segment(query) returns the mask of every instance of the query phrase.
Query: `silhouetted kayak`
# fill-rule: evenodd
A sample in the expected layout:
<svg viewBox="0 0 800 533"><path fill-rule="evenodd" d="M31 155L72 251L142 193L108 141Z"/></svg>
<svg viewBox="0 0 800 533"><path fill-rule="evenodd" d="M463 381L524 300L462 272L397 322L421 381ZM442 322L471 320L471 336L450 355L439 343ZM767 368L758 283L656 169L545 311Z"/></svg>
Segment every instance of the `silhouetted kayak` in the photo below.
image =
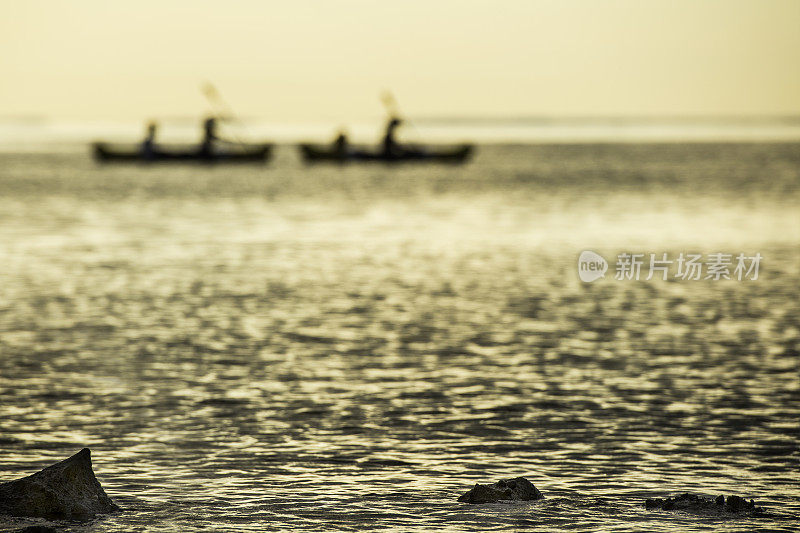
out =
<svg viewBox="0 0 800 533"><path fill-rule="evenodd" d="M228 164L265 162L271 157L272 144L236 145L232 144L217 148L211 153L202 153L197 146L179 146L156 145L152 151L145 153L139 144L119 145L99 142L92 145L94 158L101 162L174 162L219 163Z"/></svg>
<svg viewBox="0 0 800 533"><path fill-rule="evenodd" d="M411 147L397 154L386 154L376 148L362 147L351 147L343 152L331 145L305 144L300 144L299 148L305 162L341 162L372 161L392 163L407 162L423 162L462 163L468 159L473 152L473 146L468 144L449 147Z"/></svg>

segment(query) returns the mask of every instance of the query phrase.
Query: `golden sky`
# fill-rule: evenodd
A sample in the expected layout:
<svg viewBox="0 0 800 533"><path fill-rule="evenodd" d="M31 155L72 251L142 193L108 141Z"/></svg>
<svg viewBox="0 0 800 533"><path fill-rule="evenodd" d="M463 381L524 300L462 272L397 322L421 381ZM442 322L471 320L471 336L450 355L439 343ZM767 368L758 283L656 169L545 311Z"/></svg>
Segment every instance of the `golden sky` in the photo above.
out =
<svg viewBox="0 0 800 533"><path fill-rule="evenodd" d="M461 116L490 115L711 115L800 114L800 0L405 0L394 2L375 0L69 0L0 0L0 115L43 115L64 118L114 119L202 114L208 109L199 87L204 80L212 81L239 115L278 120L341 120L380 115L379 91L391 88L406 114Z"/></svg>

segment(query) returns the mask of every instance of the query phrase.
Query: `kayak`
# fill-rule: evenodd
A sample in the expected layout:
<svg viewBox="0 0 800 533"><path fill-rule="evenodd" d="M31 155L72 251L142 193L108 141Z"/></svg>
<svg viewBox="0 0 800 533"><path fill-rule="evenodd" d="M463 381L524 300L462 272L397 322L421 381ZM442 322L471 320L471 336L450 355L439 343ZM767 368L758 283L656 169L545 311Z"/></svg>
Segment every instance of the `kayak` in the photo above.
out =
<svg viewBox="0 0 800 533"><path fill-rule="evenodd" d="M220 163L228 164L265 162L270 158L272 150L272 144L229 144L224 147L215 148L211 153L203 153L198 146L179 146L157 145L148 153L144 153L140 144L118 145L99 142L92 145L93 154L96 160L102 162L141 162L145 163L158 162L176 162L209 164Z"/></svg>
<svg viewBox="0 0 800 533"><path fill-rule="evenodd" d="M393 154L387 154L376 148L352 146L343 151L332 145L306 144L300 144L299 147L301 155L304 161L309 163L320 162L352 162L367 161L391 163L410 162L435 162L456 164L465 162L472 154L474 149L472 145L467 144L450 147L446 146L432 147L410 147Z"/></svg>

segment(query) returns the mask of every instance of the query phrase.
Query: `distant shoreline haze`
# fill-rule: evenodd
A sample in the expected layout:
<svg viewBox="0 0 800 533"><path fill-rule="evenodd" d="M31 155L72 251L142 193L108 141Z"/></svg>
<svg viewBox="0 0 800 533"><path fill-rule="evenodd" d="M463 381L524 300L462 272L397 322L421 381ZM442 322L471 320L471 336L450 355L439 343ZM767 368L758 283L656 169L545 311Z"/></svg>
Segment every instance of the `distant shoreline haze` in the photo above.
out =
<svg viewBox="0 0 800 533"><path fill-rule="evenodd" d="M452 142L469 141L482 143L599 142L800 142L800 116L746 117L509 117L498 116L469 117L422 116L410 118L400 134L406 142ZM147 117L140 120L68 120L36 116L0 117L0 150L33 149L54 145L82 145L97 140L116 142L137 142L142 138ZM282 143L291 143L303 141L329 142L340 127L345 127L354 143L376 143L384 126L385 117L376 116L372 119L341 123L330 121L277 121L249 118L223 123L221 130L223 136L250 142L265 140ZM201 117L175 116L159 118L158 140L162 142L192 143L199 139Z"/></svg>

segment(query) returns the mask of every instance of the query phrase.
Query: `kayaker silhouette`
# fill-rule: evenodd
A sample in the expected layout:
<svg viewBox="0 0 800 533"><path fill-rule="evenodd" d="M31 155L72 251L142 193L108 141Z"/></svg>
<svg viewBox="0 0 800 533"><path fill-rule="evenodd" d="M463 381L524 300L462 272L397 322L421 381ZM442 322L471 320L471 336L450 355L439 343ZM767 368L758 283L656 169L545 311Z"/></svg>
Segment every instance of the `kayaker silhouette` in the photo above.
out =
<svg viewBox="0 0 800 533"><path fill-rule="evenodd" d="M392 117L387 124L385 134L382 141L382 151L384 156L389 157L394 157L402 155L403 151L402 147L395 138L395 130L402 124L402 120L396 117Z"/></svg>
<svg viewBox="0 0 800 533"><path fill-rule="evenodd" d="M204 120L203 125L204 134L200 149L200 155L204 157L210 157L213 152L213 148L215 141L219 139L217 132L217 119L214 117L209 117Z"/></svg>
<svg viewBox="0 0 800 533"><path fill-rule="evenodd" d="M341 129L338 133L332 144L335 152L338 156L343 158L347 155L348 151L349 144L349 140L345 130Z"/></svg>
<svg viewBox="0 0 800 533"><path fill-rule="evenodd" d="M142 154L145 159L152 159L154 156L155 139L157 131L157 124L154 120L147 124L146 134L141 144L141 150Z"/></svg>

